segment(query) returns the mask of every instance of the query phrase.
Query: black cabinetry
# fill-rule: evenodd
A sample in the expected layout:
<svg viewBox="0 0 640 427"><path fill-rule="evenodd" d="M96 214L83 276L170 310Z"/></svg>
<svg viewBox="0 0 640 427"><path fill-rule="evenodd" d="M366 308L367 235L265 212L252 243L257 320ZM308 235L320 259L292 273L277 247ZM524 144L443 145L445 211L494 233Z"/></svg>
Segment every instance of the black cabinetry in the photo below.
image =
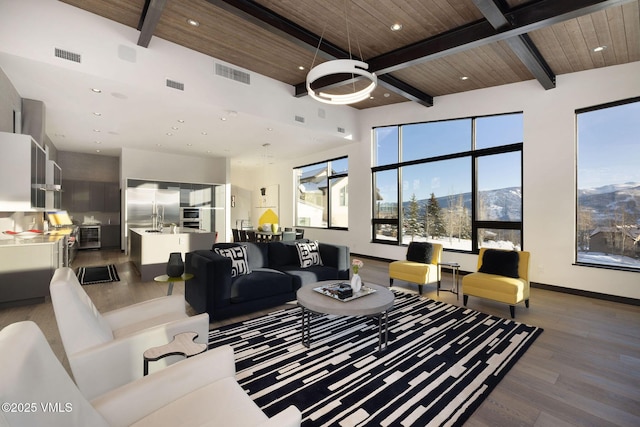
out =
<svg viewBox="0 0 640 427"><path fill-rule="evenodd" d="M101 248L116 247L120 247L120 225L101 225Z"/></svg>
<svg viewBox="0 0 640 427"><path fill-rule="evenodd" d="M70 180L63 180L62 208L72 213L95 212L120 212L120 195L118 183L88 181Z"/></svg>

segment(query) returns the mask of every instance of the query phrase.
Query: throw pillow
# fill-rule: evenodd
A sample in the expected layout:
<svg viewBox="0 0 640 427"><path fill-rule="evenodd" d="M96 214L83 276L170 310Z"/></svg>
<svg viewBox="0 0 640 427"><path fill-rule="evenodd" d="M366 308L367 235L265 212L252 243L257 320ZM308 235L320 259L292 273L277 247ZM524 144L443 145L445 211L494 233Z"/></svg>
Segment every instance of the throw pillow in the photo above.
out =
<svg viewBox="0 0 640 427"><path fill-rule="evenodd" d="M406 257L407 261L418 262L420 263L431 264L433 253L433 244L426 242L411 242L408 247Z"/></svg>
<svg viewBox="0 0 640 427"><path fill-rule="evenodd" d="M511 251L491 249L486 249L482 259L482 264L479 270L479 272L491 274L495 274L514 278L518 278L519 253L516 251Z"/></svg>
<svg viewBox="0 0 640 427"><path fill-rule="evenodd" d="M234 277L251 273L248 265L247 258L247 248L243 245L233 247L225 248L215 248L214 250L217 254L231 259L231 276Z"/></svg>
<svg viewBox="0 0 640 427"><path fill-rule="evenodd" d="M319 250L319 245L317 241L305 243L297 242L296 246L298 253L301 268L305 268L310 266L319 265L323 265Z"/></svg>

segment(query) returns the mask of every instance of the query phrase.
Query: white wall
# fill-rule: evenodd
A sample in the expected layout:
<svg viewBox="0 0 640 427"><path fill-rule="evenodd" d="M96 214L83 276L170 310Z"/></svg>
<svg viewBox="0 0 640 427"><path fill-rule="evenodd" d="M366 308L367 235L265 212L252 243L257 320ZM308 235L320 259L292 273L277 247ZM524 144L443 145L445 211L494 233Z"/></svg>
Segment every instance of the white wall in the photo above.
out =
<svg viewBox="0 0 640 427"><path fill-rule="evenodd" d="M224 158L200 157L123 148L121 158L121 180L122 188L126 187L125 179L129 178L192 183L212 183L223 184L228 182L228 159Z"/></svg>
<svg viewBox="0 0 640 427"><path fill-rule="evenodd" d="M524 164L523 168L524 226L523 244L525 250L531 251L531 277L534 282L582 290L640 299L640 273L574 266L575 222L575 163L576 155L575 132L575 110L604 103L640 96L640 61L629 64L558 76L556 89L546 91L535 81L531 81L435 98L435 107L425 108L412 102L360 111L360 135L365 136L362 140L339 149L314 154L287 164L279 164L274 174L280 179L282 224L293 223L294 204L291 171L293 167L349 154L349 231L307 229L305 237L349 245L352 252L390 259L403 259L407 248L371 243L371 128L376 126L524 111ZM475 271L478 256L448 252L443 255L445 260L459 262L465 271Z"/></svg>

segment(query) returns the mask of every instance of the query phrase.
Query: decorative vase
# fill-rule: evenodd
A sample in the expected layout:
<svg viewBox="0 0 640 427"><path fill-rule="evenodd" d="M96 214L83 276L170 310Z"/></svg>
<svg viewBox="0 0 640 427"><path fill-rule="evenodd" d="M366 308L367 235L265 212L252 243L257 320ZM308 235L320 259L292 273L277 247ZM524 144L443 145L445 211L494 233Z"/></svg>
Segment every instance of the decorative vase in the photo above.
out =
<svg viewBox="0 0 640 427"><path fill-rule="evenodd" d="M279 229L279 224L275 223L274 222L271 226L272 231L273 233L277 233Z"/></svg>
<svg viewBox="0 0 640 427"><path fill-rule="evenodd" d="M362 286L362 283L361 278L358 273L354 273L351 279L350 285L354 293L359 292Z"/></svg>
<svg viewBox="0 0 640 427"><path fill-rule="evenodd" d="M169 259L167 263L166 272L169 277L180 277L184 272L184 265L181 254L180 252L170 253Z"/></svg>

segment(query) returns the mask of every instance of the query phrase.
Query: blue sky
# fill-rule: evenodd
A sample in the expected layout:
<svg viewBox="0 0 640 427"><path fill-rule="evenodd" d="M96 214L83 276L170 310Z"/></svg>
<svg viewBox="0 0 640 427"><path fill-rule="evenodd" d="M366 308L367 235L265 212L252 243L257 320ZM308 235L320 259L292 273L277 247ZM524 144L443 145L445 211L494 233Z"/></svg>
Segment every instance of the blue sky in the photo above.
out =
<svg viewBox="0 0 640 427"><path fill-rule="evenodd" d="M635 102L614 107L606 108L579 114L577 122L578 136L578 188L583 189L628 182L640 182L640 102Z"/></svg>

